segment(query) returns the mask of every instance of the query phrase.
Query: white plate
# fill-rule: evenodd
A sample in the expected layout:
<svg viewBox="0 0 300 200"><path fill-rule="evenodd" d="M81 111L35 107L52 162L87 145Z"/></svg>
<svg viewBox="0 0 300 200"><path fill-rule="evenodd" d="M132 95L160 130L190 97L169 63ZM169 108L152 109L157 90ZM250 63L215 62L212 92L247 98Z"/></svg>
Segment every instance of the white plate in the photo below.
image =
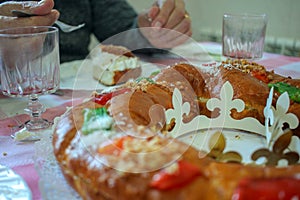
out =
<svg viewBox="0 0 300 200"><path fill-rule="evenodd" d="M32 196L31 191L25 181L18 175L12 170L4 166L0 165L0 199L7 200L13 199L16 200L25 200L32 199Z"/></svg>

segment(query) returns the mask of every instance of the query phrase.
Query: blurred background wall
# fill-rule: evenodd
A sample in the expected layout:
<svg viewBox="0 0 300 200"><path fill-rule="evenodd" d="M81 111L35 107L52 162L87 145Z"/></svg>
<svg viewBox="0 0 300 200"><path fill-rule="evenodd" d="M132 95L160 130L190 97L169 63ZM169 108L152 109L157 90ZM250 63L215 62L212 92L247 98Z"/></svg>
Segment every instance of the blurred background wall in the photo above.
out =
<svg viewBox="0 0 300 200"><path fill-rule="evenodd" d="M265 51L295 56L300 56L300 0L185 0L187 9L190 14L192 20L193 34L193 38L198 41L206 41L221 42L222 23L222 15L227 12L240 13L244 12L253 13L266 13L268 16L268 21L265 45ZM137 11L140 11L151 6L154 0L128 0Z"/></svg>

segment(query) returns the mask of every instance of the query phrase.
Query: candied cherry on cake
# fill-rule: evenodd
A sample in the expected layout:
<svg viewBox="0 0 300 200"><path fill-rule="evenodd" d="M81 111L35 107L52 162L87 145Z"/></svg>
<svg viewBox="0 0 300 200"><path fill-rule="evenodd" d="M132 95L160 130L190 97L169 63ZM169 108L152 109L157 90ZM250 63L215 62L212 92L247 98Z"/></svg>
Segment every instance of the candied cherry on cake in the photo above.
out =
<svg viewBox="0 0 300 200"><path fill-rule="evenodd" d="M132 137L130 136L124 136L114 140L108 140L106 143L102 144L100 148L98 148L98 153L101 154L115 155L119 155L123 149L124 147L124 142L127 140L132 140Z"/></svg>
<svg viewBox="0 0 300 200"><path fill-rule="evenodd" d="M265 83L269 83L270 82L270 78L269 80L267 73L264 71L253 70L252 72L251 70L251 75L261 81Z"/></svg>
<svg viewBox="0 0 300 200"><path fill-rule="evenodd" d="M130 91L132 89L126 88L122 88L124 89L120 89L112 92L100 94L96 94L93 100L94 100L95 103L102 105L104 105L115 96L122 94L123 94Z"/></svg>
<svg viewBox="0 0 300 200"><path fill-rule="evenodd" d="M151 187L162 190L168 190L178 188L186 185L193 181L197 177L202 175L202 173L198 167L193 164L183 160L181 160L177 162L178 166L178 168L174 173L170 173L163 169L153 176L153 178L150 184Z"/></svg>
<svg viewBox="0 0 300 200"><path fill-rule="evenodd" d="M250 200L254 199L275 200L283 200L300 199L300 179L292 177L279 177L277 178L266 178L252 179L250 178L241 180L238 186L234 192L232 200Z"/></svg>

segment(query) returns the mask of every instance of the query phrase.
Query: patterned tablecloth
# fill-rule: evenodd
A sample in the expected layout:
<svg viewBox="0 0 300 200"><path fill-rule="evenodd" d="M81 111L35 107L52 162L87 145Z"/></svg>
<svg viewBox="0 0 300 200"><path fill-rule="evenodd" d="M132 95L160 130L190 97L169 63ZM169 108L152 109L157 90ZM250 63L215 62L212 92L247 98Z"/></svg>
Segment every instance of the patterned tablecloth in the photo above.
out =
<svg viewBox="0 0 300 200"><path fill-rule="evenodd" d="M14 131L13 127L28 120L28 116L24 114L23 110L26 106L26 99L22 98L11 98L0 95L0 164L8 167L12 169L26 181L32 193L32 199L42 199L42 195L39 189L39 176L35 168L34 162L34 158L36 151L34 143L22 143L14 141L10 136ZM43 95L40 99L47 109L42 116L51 121L57 116L59 116L65 112L67 107L80 102L85 98L89 96L92 90L97 89L106 89L96 81L92 79L92 62L88 59L84 61L77 61L66 63L61 65L61 87L59 95ZM144 72L145 73L157 67L167 66L176 62L180 62L183 58L188 61L196 64L201 63L220 61L221 48L220 44L214 43L198 43L195 49L195 45L187 44L177 48L173 51L171 55L164 54L162 55L142 56L144 66L149 69ZM294 78L300 78L300 57L290 57L276 54L264 53L264 57L256 62L263 65L269 70L273 70L277 73L286 76L290 76Z"/></svg>

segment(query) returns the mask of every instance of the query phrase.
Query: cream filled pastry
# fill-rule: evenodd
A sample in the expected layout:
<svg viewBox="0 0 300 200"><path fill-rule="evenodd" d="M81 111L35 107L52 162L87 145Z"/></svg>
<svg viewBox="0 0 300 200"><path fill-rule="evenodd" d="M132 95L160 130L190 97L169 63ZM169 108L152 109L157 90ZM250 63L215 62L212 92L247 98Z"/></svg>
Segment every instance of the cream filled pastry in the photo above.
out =
<svg viewBox="0 0 300 200"><path fill-rule="evenodd" d="M108 45L99 45L93 52L92 56L93 64L93 77L101 83L110 86L125 82L131 79L134 79L140 76L141 72L141 67L139 63L139 59L128 49L124 47L120 46Z"/></svg>

